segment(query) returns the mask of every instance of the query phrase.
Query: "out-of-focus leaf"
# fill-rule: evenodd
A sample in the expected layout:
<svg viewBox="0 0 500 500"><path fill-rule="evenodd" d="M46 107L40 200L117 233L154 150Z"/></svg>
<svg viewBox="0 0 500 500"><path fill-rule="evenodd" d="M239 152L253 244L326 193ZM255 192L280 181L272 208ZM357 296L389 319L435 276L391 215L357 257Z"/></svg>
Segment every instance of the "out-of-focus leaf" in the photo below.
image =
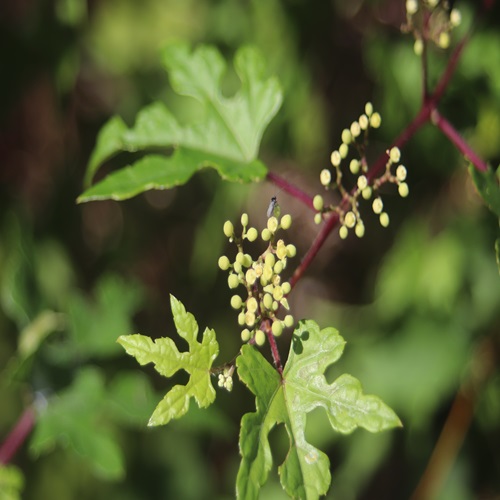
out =
<svg viewBox="0 0 500 500"><path fill-rule="evenodd" d="M95 473L108 480L117 480L123 476L124 468L122 453L103 417L103 411L106 407L107 398L104 390L102 376L97 369L88 368L81 371L71 386L49 401L49 405L40 415L30 445L30 450L35 456L51 450L57 445L70 449L89 463Z"/></svg>
<svg viewBox="0 0 500 500"><path fill-rule="evenodd" d="M3 500L21 500L21 493L24 486L24 477L21 471L17 467L10 465L4 465L0 464L0 498Z"/></svg>
<svg viewBox="0 0 500 500"><path fill-rule="evenodd" d="M500 166L495 173L491 168L485 172L481 172L472 165L469 166L469 171L476 187L479 193L491 211L499 217L500 217Z"/></svg>
<svg viewBox="0 0 500 500"><path fill-rule="evenodd" d="M78 198L79 202L110 198L118 200L126 199L149 189L165 189L186 183L195 172L203 168L212 167L226 180L248 182L263 178L267 171L265 166L256 159L264 130L281 105L282 95L277 79L264 77L264 65L260 55L255 49L248 47L240 49L235 56L235 68L241 80L241 89L233 97L227 98L220 93L220 81L226 69L225 63L218 51L211 47L202 46L193 51L185 43L169 45L164 52L164 63L170 75L172 86L177 93L195 98L201 105L203 118L197 123L182 126L162 103L155 103L143 109L138 115L135 126L129 130L120 118L114 117L102 129L87 169L86 178L87 187L100 166L112 156L122 151L132 152L175 148L171 156L148 154L133 164L113 173L87 190Z"/></svg>
<svg viewBox="0 0 500 500"><path fill-rule="evenodd" d="M175 325L178 333L188 344L189 348L188 352L179 352L173 340L165 337L153 340L149 337L140 334L120 336L118 341L125 349L127 353L135 357L141 365L153 363L156 370L165 377L171 377L179 370L184 369L190 376L189 381L185 386L181 385L174 386L157 406L149 421L148 426L166 425L172 418L180 418L188 411L190 399L194 398L200 408L208 407L215 399L215 391L210 380L210 368L219 351L219 347L213 330L206 328L203 334L201 343L197 341L198 331L198 325L193 315L187 312L181 302L171 295L171 306Z"/></svg>
<svg viewBox="0 0 500 500"><path fill-rule="evenodd" d="M341 433L350 433L358 427L362 427L372 432L376 432L402 425L396 414L376 396L363 394L360 382L349 374L342 375L329 385L324 376L324 370L342 356L345 341L334 328L321 329L313 320L300 321L294 333L289 357L281 377L256 349L250 346L243 346L241 355L237 360L238 373L241 379L256 396L256 412L247 414L242 419L240 438L240 449L242 460L237 478L237 494L239 498L251 499L257 498L261 486L265 483L272 464L272 458L268 435L271 429L277 424L284 423L290 442L290 448L284 462L279 468L282 486L289 495L296 498L316 498L326 493L330 484L329 460L325 454L306 441L305 430L307 413L318 407L324 408L333 429Z"/></svg>

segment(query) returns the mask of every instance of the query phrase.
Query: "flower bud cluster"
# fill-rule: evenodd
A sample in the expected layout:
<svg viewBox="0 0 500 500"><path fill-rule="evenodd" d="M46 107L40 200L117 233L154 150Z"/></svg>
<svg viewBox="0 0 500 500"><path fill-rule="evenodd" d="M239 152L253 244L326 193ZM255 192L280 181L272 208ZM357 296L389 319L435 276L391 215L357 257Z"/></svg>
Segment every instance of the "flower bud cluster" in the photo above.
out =
<svg viewBox="0 0 500 500"><path fill-rule="evenodd" d="M372 104L368 102L365 106L365 113L360 116L358 120L352 123L349 129L344 129L341 136L341 146L331 154L331 163L334 168L334 175L330 169L323 169L320 174L320 182L327 189L337 189L343 198L338 206L326 206L322 195L316 195L313 200L313 205L316 211L314 220L317 224L321 223L324 216L330 212L337 212L340 222L339 236L344 239L348 236L349 230L353 229L358 238L364 237L365 227L359 208L360 199L365 200L372 200L372 209L379 217L380 224L384 227L389 226L389 216L383 209L383 203L378 191L383 184L390 183L397 185L400 196L405 197L409 195L409 188L406 182L407 171L404 165L399 164L401 156L400 150L395 146L386 152L388 157L384 174L375 179L371 179L367 176L368 168L365 152L368 140L368 132L370 128L378 128L382 122L379 113L374 112ZM343 174L341 167L343 160L348 161L349 171L355 178L355 184L350 191L343 185ZM347 159L350 149L355 149L358 157Z"/></svg>
<svg viewBox="0 0 500 500"><path fill-rule="evenodd" d="M412 32L415 38L414 51L417 55L421 55L423 51L424 41L431 41L441 49L445 49L449 47L450 43L450 34L452 30L461 24L461 12L456 8L449 8L448 2L444 2L437 0L406 0L406 7L407 23L401 28L406 32Z"/></svg>
<svg viewBox="0 0 500 500"><path fill-rule="evenodd" d="M291 290L291 286L289 282L283 280L281 274L286 268L288 259L296 256L296 247L291 244L286 245L283 239L278 239L275 234L280 230L287 230L292 225L292 217L287 214L282 216L279 221L275 216L268 217L267 226L260 232L261 239L268 244L267 248L256 260L243 251L243 240L254 241L258 238L258 232L256 228L248 227L248 214L243 214L241 218L242 228L241 236L236 236L233 224L229 221L225 222L223 229L224 233L230 242L235 242L238 250L233 263L225 254L219 258L218 264L221 269L229 272L228 279L228 286L232 290L242 286L247 290L243 297L239 294L233 295L230 300L231 306L238 311L238 324L242 327L241 336L243 343L253 339L258 346L265 343L265 333L259 328L267 319L271 324L272 333L276 336L281 335L283 329L293 326L294 321L293 316L289 314L282 320L277 318L276 314L280 306L289 311L289 305L286 297Z"/></svg>
<svg viewBox="0 0 500 500"><path fill-rule="evenodd" d="M225 389L229 392L231 392L233 387L233 379L232 377L235 369L234 364L229 366L224 367L222 373L219 373L218 380L218 386Z"/></svg>

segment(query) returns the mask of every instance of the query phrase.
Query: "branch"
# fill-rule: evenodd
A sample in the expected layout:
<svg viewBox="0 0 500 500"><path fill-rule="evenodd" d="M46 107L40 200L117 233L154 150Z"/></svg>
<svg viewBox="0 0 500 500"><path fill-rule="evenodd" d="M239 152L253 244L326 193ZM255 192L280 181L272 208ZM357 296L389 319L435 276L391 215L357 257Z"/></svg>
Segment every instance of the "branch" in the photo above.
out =
<svg viewBox="0 0 500 500"><path fill-rule="evenodd" d="M282 190L285 191L295 198L303 202L307 206L314 211L313 201L311 197L306 193L296 186L288 181L284 178L277 174L270 172L269 171L266 178L277 186Z"/></svg>
<svg viewBox="0 0 500 500"><path fill-rule="evenodd" d="M14 455L24 442L33 428L35 421L35 412L34 408L30 406L23 413L16 424L0 447L0 464L8 464Z"/></svg>

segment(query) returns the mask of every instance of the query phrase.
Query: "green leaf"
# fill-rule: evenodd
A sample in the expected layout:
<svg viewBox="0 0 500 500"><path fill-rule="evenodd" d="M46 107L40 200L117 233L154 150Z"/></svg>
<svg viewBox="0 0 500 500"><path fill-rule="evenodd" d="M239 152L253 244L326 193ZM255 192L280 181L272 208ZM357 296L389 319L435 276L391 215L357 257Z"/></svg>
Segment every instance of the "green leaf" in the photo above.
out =
<svg viewBox="0 0 500 500"><path fill-rule="evenodd" d="M24 477L20 469L15 466L0 464L0 498L3 500L21 500L22 496L21 495L24 485Z"/></svg>
<svg viewBox="0 0 500 500"><path fill-rule="evenodd" d="M150 189L165 189L186 183L196 171L211 166L226 180L247 182L262 179L268 170L257 158L263 132L280 107L282 100L281 90L276 78L266 78L262 58L255 48L246 47L239 50L235 56L234 67L241 81L241 89L233 96L228 98L223 96L220 90L221 79L226 70L226 65L219 52L213 47L202 46L192 51L186 43L171 44L164 50L163 61L170 75L172 87L178 94L195 98L203 108L199 122L186 125L181 125L163 103L156 102L139 112L134 128L128 129L120 117L114 117L102 128L87 168L85 182L88 187L94 175L103 163L118 153L125 151L131 152L174 149L172 155L148 154L134 163L107 176L104 180L89 188L78 198L78 202L109 198L119 200L128 198Z"/></svg>
<svg viewBox="0 0 500 500"><path fill-rule="evenodd" d="M160 338L153 340L146 336L138 334L118 337L118 341L125 349L127 353L135 357L141 365L153 363L156 370L165 377L172 377L181 368L190 374L189 382L184 386L180 385L174 386L157 406L150 419L148 425L153 426L167 424L171 419L183 416L189 409L190 398L194 397L199 407L203 408L209 406L215 399L215 391L210 380L210 369L214 360L217 356L219 349L214 330L206 328L203 334L201 343L197 341L198 331L198 326L194 316L186 311L182 303L171 294L171 306L175 325L178 333L188 344L189 348L188 352L179 352L172 339L168 338Z"/></svg>
<svg viewBox="0 0 500 500"><path fill-rule="evenodd" d="M49 404L45 411L41 412L30 445L31 452L35 455L50 451L54 446L59 445L71 450L88 462L96 474L108 480L120 479L124 473L124 466L122 453L103 417L103 411L106 407L107 399L104 389L102 374L97 369L87 368L80 372L73 384L67 389L59 394L57 399L49 400Z"/></svg>
<svg viewBox="0 0 500 500"><path fill-rule="evenodd" d="M475 185L479 193L491 211L500 218L500 166L495 173L490 167L486 172L481 172L472 165L470 165L469 170Z"/></svg>
<svg viewBox="0 0 500 500"><path fill-rule="evenodd" d="M290 448L285 460L278 470L281 477L281 483L286 492L294 498L317 498L327 492L331 480L328 457L305 440L306 415L317 407L324 407L333 430L342 433L349 433L361 426L373 433L402 425L394 412L377 397L363 394L360 382L352 376L345 374L329 385L324 376L325 369L341 357L345 342L334 327L321 330L314 321L307 320L299 323L294 333L289 357L281 377L256 349L248 345L243 347L241 356L237 360L238 373L241 379L256 396L256 412L243 415L240 436L240 449L242 460L237 479L237 497L248 499L257 498L259 490L266 480L272 465L272 459L268 436L271 429L277 424L284 423L290 442Z"/></svg>

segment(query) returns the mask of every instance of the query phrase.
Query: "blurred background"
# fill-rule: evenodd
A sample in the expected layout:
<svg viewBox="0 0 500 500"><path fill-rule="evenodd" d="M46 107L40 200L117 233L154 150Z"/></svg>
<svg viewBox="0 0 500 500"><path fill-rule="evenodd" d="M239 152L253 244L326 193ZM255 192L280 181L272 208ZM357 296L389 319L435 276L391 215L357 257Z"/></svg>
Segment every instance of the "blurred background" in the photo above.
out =
<svg viewBox="0 0 500 500"><path fill-rule="evenodd" d="M140 107L159 99L181 115L183 103L171 90L158 51L171 39L215 44L230 61L239 46L250 43L259 46L284 89L284 105L264 135L260 156L270 168L312 195L322 192L318 173L329 165L330 152L340 144L340 132L361 114L368 100L382 116L382 126L371 139L369 158L386 149L418 111L421 100L421 68L410 36L400 33L405 19L404 1L280 0L24 0L0 2L0 444L28 406L35 405L40 416L32 434L12 459L15 481L23 482L22 499L194 499L233 498L238 464L238 427L243 412L254 410L254 398L237 382L232 393L218 392L216 404L204 411L193 408L186 417L163 428L146 428L152 409L172 384L187 379L181 374L169 380L158 377L150 366L141 367L114 342L119 335L139 332L156 338L174 334L168 296L172 292L195 316L201 328L215 328L221 348L219 364L233 358L241 344L235 314L230 310L226 276L217 268L217 259L226 249L221 225L247 211L253 224L262 226L269 200L278 190L267 182L252 186L224 184L213 170L199 173L185 186L162 192L149 192L122 203L107 201L76 205L87 161L101 125L115 113L131 125ZM338 328L347 341L345 355L326 375L330 381L347 371L360 379L366 392L377 394L398 413L405 427L378 435L359 430L347 437L334 434L321 410L309 415L307 438L330 455L332 475L331 499L408 498L417 490L421 498L458 499L500 499L500 373L499 369L500 287L493 247L499 224L475 192L463 159L438 130L429 125L418 132L402 150L411 195L403 200L390 188L383 199L392 221L386 230L366 211L366 237L340 241L334 233L289 298L294 316ZM484 160L497 167L500 161L500 19L498 5L477 24L440 108ZM297 264L317 232L311 211L284 193L277 193L282 210L295 217L289 239L298 246ZM287 439L283 428L272 432L275 466L261 498L284 499L276 471L287 451ZM457 1L463 24L452 36L452 45L473 21L477 2ZM432 49L429 81L436 83L450 51ZM290 334L280 338L281 353L287 353ZM112 161L114 167L126 164L126 156ZM228 75L228 93L235 84Z"/></svg>

